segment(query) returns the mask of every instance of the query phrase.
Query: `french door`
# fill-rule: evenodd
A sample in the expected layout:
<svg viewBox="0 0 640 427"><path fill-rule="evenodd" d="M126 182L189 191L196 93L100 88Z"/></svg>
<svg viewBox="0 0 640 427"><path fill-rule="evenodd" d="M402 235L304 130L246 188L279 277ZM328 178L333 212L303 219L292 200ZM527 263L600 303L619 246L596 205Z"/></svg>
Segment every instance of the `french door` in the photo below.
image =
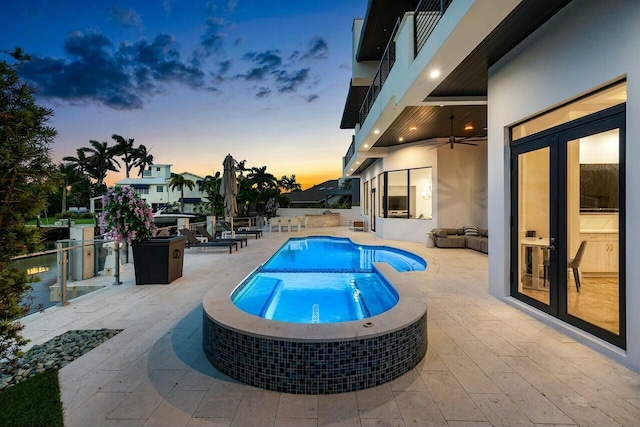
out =
<svg viewBox="0 0 640 427"><path fill-rule="evenodd" d="M625 107L621 105L587 116L521 139L511 144L512 219L511 228L511 295L545 312L622 348L626 347L625 313L624 152Z"/></svg>

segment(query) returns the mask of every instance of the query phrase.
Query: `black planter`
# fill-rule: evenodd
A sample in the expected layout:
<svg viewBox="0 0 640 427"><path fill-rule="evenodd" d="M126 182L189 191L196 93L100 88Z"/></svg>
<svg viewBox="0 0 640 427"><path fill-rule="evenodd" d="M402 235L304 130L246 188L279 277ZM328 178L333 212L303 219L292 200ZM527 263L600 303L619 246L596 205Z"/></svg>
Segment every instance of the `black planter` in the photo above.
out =
<svg viewBox="0 0 640 427"><path fill-rule="evenodd" d="M182 277L183 271L183 260L186 238L182 236L166 237L152 238L146 241L132 243L136 285L153 284L168 284L178 278Z"/></svg>

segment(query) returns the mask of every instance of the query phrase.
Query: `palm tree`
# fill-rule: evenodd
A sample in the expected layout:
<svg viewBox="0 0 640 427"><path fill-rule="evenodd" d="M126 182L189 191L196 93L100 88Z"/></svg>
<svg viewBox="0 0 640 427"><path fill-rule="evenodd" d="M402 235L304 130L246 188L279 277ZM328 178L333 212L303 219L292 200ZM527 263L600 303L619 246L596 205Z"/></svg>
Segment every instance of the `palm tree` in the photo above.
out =
<svg viewBox="0 0 640 427"><path fill-rule="evenodd" d="M260 167L252 167L248 175L247 176L247 180L249 180L254 188L260 192L274 189L278 188L278 182L275 176L270 173L266 172L267 165Z"/></svg>
<svg viewBox="0 0 640 427"><path fill-rule="evenodd" d="M97 185L102 186L108 172L111 171L118 172L119 162L113 158L114 152L114 147L109 147L107 142L99 142L95 140L90 140L91 147L81 149L88 153L92 154L87 158L89 165L87 172L97 181Z"/></svg>
<svg viewBox="0 0 640 427"><path fill-rule="evenodd" d="M207 202L204 203L204 207L213 215L222 214L224 207L223 208L224 198L220 194L220 188L222 180L221 174L218 170L214 175L207 175L204 179L203 186L207 196L206 195Z"/></svg>
<svg viewBox="0 0 640 427"><path fill-rule="evenodd" d="M79 175L84 175L89 165L88 157L87 159L84 147L76 150L76 157L70 156L65 156L62 160L66 162L65 167L68 167L76 171Z"/></svg>
<svg viewBox="0 0 640 427"><path fill-rule="evenodd" d="M195 183L191 180L184 177L184 175L173 173L172 172L170 178L168 182L169 187L173 190L179 188L181 192L181 197L180 201L181 207L181 212L184 212L184 188L185 186L191 190L195 187Z"/></svg>
<svg viewBox="0 0 640 427"><path fill-rule="evenodd" d="M138 176L142 177L145 169L153 164L153 155L150 154L148 149L144 145L140 144L135 150L135 159L133 165L134 167L138 167L139 171Z"/></svg>
<svg viewBox="0 0 640 427"><path fill-rule="evenodd" d="M301 190L301 186L300 184L296 182L296 178L294 173L290 178L286 176L283 176L278 182L278 186L287 192L299 191Z"/></svg>
<svg viewBox="0 0 640 427"><path fill-rule="evenodd" d="M114 149L114 154L117 155L122 156L125 166L126 178L129 178L130 171L134 166L135 156L134 139L132 138L126 139L119 135L113 133L112 137L116 142Z"/></svg>

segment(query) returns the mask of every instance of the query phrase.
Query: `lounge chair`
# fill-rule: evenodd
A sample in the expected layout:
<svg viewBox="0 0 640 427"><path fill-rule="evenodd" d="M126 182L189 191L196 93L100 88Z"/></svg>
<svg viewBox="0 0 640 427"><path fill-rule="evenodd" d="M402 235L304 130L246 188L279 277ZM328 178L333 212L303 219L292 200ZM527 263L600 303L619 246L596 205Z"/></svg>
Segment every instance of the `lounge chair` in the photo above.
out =
<svg viewBox="0 0 640 427"><path fill-rule="evenodd" d="M244 245L248 245L248 240L246 237L226 238L218 238L210 234L206 228L202 226L196 226L196 231L204 237L208 238L208 242L227 241L231 241L240 243L241 249Z"/></svg>
<svg viewBox="0 0 640 427"><path fill-rule="evenodd" d="M229 247L229 253L231 253L234 246L237 252L239 243L231 241L200 242L194 234L190 230L186 229L180 229L179 232L187 239L186 244L186 248L199 247Z"/></svg>
<svg viewBox="0 0 640 427"><path fill-rule="evenodd" d="M236 231L234 232L230 224L229 223L225 221L221 221L222 227L223 225L224 230L235 233L236 237L238 235L251 235L255 236L256 239L262 236L262 230L246 230Z"/></svg>

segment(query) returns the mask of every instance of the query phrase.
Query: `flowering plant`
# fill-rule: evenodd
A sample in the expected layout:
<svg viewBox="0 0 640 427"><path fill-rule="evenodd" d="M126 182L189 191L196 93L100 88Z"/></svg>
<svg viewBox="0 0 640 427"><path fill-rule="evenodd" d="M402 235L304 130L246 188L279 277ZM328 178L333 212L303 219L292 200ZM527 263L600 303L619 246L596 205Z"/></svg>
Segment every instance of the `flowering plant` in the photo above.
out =
<svg viewBox="0 0 640 427"><path fill-rule="evenodd" d="M155 236L157 229L153 221L153 216L152 209L136 194L132 188L116 186L107 191L102 197L103 209L99 216L100 231L104 234L106 240L112 240L120 243L126 240L129 243L143 241Z"/></svg>

